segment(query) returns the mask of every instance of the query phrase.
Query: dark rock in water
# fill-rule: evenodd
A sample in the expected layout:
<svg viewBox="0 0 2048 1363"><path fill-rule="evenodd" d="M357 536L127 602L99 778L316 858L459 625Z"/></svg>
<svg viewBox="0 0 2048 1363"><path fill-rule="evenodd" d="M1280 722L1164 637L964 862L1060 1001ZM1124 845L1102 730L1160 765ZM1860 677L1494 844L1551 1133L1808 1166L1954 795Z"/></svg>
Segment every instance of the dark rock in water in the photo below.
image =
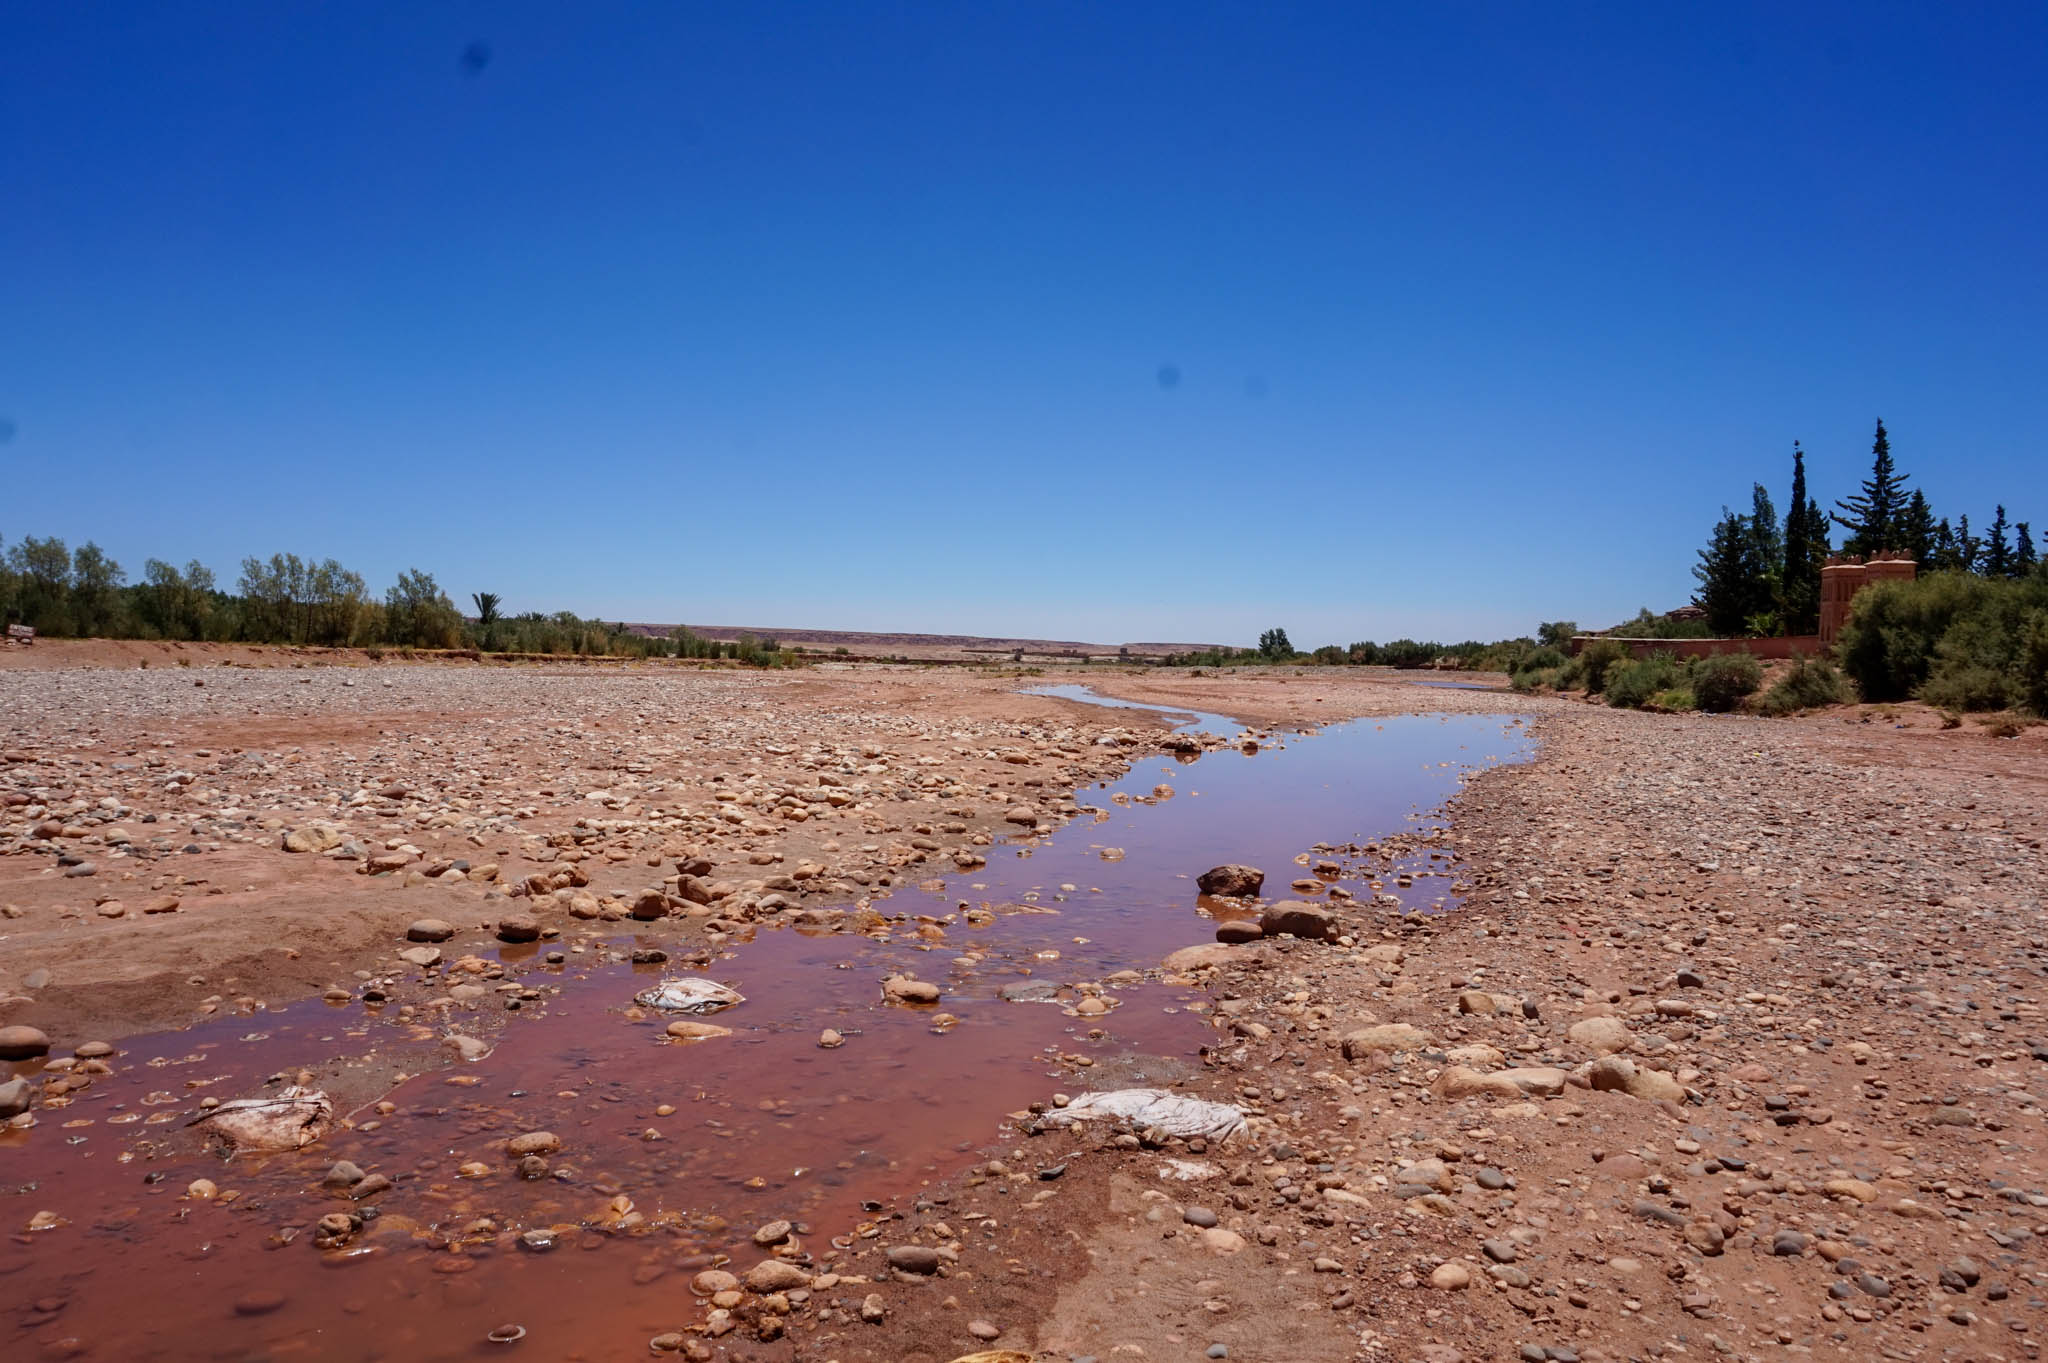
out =
<svg viewBox="0 0 2048 1363"><path fill-rule="evenodd" d="M1228 920L1218 924L1215 935L1218 942L1229 944L1240 944L1258 940L1264 937L1265 931L1257 920Z"/></svg>
<svg viewBox="0 0 2048 1363"><path fill-rule="evenodd" d="M1222 896L1239 896L1258 895L1263 885L1263 872L1257 868L1240 864L1227 864L1212 868L1199 876L1197 882L1200 893Z"/></svg>
<svg viewBox="0 0 2048 1363"><path fill-rule="evenodd" d="M1042 980L1023 980L1004 985L999 990L999 996L1008 1002L1055 1002L1060 988L1055 982Z"/></svg>

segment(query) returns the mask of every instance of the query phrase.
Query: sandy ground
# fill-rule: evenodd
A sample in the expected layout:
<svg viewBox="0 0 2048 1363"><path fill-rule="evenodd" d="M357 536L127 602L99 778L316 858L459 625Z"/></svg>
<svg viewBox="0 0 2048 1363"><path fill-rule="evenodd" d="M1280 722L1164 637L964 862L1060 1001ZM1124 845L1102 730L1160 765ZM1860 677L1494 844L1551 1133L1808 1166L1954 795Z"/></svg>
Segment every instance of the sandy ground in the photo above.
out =
<svg viewBox="0 0 2048 1363"><path fill-rule="evenodd" d="M1214 1039L1184 1091L1247 1111L1250 1131L1218 1146L1087 1127L1019 1136L799 1291L740 1292L674 1345L688 1358L945 1361L994 1347L1043 1358L1321 1360L2034 1358L2048 1321L2048 1035L2042 840L2048 829L2048 730L2002 740L1916 710L1846 709L1789 721L1638 714L1338 670L1211 676L1094 669L1085 679L1107 693L1279 725L1421 710L1532 715L1542 754L1472 781L1435 848L1454 855L1466 900L1452 914L1390 926L1329 903L1338 943L1276 937L1169 960L1206 989ZM30 1022L66 1047L352 986L415 918L447 919L455 952L524 917L539 926L658 912L679 945L972 863L1000 830L1069 818L1075 789L1159 748L1160 719L1014 694L1041 679L909 668L755 673L478 667L119 667L0 671L0 1023ZM923 1246L938 1272L891 1271L886 1249Z"/></svg>

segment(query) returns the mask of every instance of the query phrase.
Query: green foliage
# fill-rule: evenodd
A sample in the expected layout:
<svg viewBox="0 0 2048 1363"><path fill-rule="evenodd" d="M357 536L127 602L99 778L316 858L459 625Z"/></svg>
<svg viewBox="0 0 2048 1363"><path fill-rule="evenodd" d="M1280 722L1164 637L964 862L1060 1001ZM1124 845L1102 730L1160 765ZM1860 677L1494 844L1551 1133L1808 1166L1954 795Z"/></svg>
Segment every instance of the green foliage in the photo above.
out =
<svg viewBox="0 0 2048 1363"><path fill-rule="evenodd" d="M1938 573L1909 582L1881 582L1859 593L1838 645L1838 654L1867 701L1897 701L1920 693L1932 682L1937 703L1987 702L2001 695L2023 700L2034 693L2037 674L2029 644L2037 613L2048 612L2048 573L2038 567L2024 579L1989 578L1953 572ZM1983 670L2003 675L2010 685L1994 688L1978 674Z"/></svg>
<svg viewBox="0 0 2048 1363"><path fill-rule="evenodd" d="M1623 645L1607 638L1599 638L1589 642L1574 661L1577 665L1574 683L1583 685L1588 694L1601 694L1606 683L1609 671L1617 665L1630 659L1631 655Z"/></svg>
<svg viewBox="0 0 2048 1363"><path fill-rule="evenodd" d="M1679 687L1659 693L1651 699L1646 708L1670 712L1687 712L1700 708L1694 692L1683 687Z"/></svg>
<svg viewBox="0 0 2048 1363"><path fill-rule="evenodd" d="M1762 667L1750 653L1717 654L1695 660L1691 670L1691 689L1701 710L1717 713L1732 711L1761 687Z"/></svg>
<svg viewBox="0 0 2048 1363"><path fill-rule="evenodd" d="M1795 633L1813 633L1818 627L1820 572L1827 554L1828 529L1825 516L1807 489L1803 450L1795 440L1791 498L1785 520L1779 588L1779 608L1789 630Z"/></svg>
<svg viewBox="0 0 2048 1363"><path fill-rule="evenodd" d="M1774 591L1768 563L1760 554L1761 541L1749 518L1724 509L1721 520L1716 525L1706 548L1702 549L1693 572L1700 585L1696 599L1706 614L1706 625L1715 636L1726 637L1743 634L1752 618L1772 609Z"/></svg>
<svg viewBox="0 0 2048 1363"><path fill-rule="evenodd" d="M1634 639L1669 639L1714 637L1714 632L1703 619L1676 619L1668 614L1653 614L1648 607L1642 607L1635 617L1607 631L1608 637Z"/></svg>
<svg viewBox="0 0 2048 1363"><path fill-rule="evenodd" d="M459 613L431 575L417 568L401 573L386 595L383 637L396 645L435 649L460 648L465 641L464 623Z"/></svg>
<svg viewBox="0 0 2048 1363"><path fill-rule="evenodd" d="M1645 659L1631 659L1614 664L1605 673L1603 691L1608 703L1616 708L1640 708L1659 693L1676 687L1684 677L1684 670L1669 654L1657 654Z"/></svg>
<svg viewBox="0 0 2048 1363"><path fill-rule="evenodd" d="M1871 476L1863 481L1858 494L1838 501L1834 521L1849 532L1842 548L1851 554L1866 555L1900 548L1908 504L1904 486L1909 477L1897 473L1890 453L1887 433L1881 419L1876 422Z"/></svg>
<svg viewBox="0 0 2048 1363"><path fill-rule="evenodd" d="M2017 677L1999 669L1976 663L1946 664L1937 669L1919 689L1918 698L1939 708L1967 712L1997 711L2015 708L2024 702L2026 691Z"/></svg>
<svg viewBox="0 0 2048 1363"><path fill-rule="evenodd" d="M1579 627L1575 621L1554 621L1539 624L1536 634L1536 640L1541 646L1554 650L1563 650L1572 638L1579 633Z"/></svg>
<svg viewBox="0 0 2048 1363"><path fill-rule="evenodd" d="M1782 672L1753 707L1767 715L1780 716L1840 703L1850 699L1847 684L1833 666L1823 659L1809 659L1795 655L1789 668Z"/></svg>
<svg viewBox="0 0 2048 1363"><path fill-rule="evenodd" d="M1276 627L1262 633L1258 642L1258 651L1261 656L1269 660L1288 660L1294 656L1294 649L1284 629Z"/></svg>

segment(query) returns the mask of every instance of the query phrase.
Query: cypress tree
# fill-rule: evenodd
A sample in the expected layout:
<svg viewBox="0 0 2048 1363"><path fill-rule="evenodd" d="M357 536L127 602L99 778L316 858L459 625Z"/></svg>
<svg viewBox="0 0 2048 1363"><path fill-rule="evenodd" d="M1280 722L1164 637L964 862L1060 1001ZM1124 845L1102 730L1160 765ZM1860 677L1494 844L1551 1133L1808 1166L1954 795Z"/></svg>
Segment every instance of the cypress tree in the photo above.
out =
<svg viewBox="0 0 2048 1363"><path fill-rule="evenodd" d="M1889 448L1888 435L1880 418L1876 425L1871 476L1862 481L1859 494L1839 501L1833 521L1851 532L1842 547L1848 552L1867 555L1899 547L1893 541L1900 532L1906 507L1904 487L1907 477L1896 472Z"/></svg>
<svg viewBox="0 0 2048 1363"><path fill-rule="evenodd" d="M2007 541L2008 522L2005 507L2001 504L1995 507L1995 517L1985 541L1984 573L1991 577L2011 577L2011 549Z"/></svg>
<svg viewBox="0 0 2048 1363"><path fill-rule="evenodd" d="M1819 566L1825 559L1826 528L1817 504L1808 496L1803 455L1799 442L1795 441L1791 500L1785 520L1779 594L1782 623L1788 634L1809 634L1817 630L1820 580Z"/></svg>

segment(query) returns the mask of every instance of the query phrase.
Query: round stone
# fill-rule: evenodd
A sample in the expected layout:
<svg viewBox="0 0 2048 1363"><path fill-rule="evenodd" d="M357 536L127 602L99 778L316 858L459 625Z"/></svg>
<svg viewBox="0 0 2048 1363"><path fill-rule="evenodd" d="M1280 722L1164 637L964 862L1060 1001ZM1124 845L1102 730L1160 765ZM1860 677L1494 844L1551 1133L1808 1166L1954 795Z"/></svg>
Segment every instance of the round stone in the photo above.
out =
<svg viewBox="0 0 2048 1363"><path fill-rule="evenodd" d="M0 1026L0 1060L23 1060L36 1058L47 1054L51 1045L49 1037L37 1028L24 1025Z"/></svg>

